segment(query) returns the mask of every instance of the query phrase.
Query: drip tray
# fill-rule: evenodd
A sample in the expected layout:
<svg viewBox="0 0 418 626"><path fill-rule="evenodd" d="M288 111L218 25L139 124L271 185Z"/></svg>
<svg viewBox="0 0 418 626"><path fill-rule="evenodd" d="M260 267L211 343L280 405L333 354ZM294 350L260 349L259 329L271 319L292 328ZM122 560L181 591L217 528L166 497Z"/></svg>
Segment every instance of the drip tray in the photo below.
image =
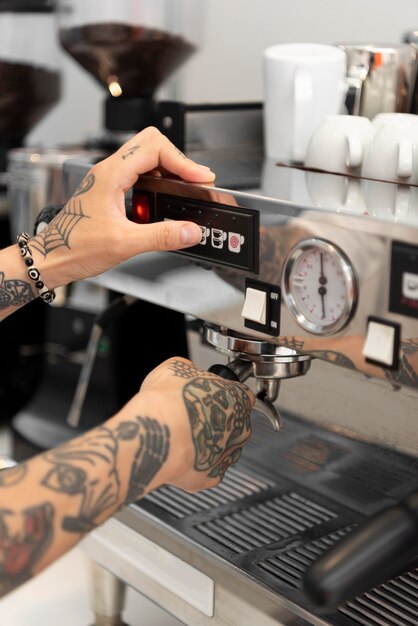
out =
<svg viewBox="0 0 418 626"><path fill-rule="evenodd" d="M171 487L162 487L135 505L185 537L238 568L265 586L314 613L314 608L308 603L301 590L302 575L311 563L370 515L396 502L418 487L418 460L376 446L354 441L306 423L288 414L284 419L284 427L277 439L272 437L270 428L262 422L256 423L251 441L245 448L240 463L230 468L221 484L214 489L192 495ZM416 626L418 621L418 561L397 577L362 595L322 617L332 626Z"/></svg>

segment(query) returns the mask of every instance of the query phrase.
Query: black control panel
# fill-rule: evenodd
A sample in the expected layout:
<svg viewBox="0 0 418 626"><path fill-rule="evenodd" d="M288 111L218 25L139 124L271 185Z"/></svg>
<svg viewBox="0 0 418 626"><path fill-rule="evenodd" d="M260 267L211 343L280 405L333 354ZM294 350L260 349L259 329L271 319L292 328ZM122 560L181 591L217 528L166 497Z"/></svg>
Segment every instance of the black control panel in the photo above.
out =
<svg viewBox="0 0 418 626"><path fill-rule="evenodd" d="M392 244L390 295L389 309L391 312L398 313L411 317L418 318L418 246L404 243L395 240Z"/></svg>
<svg viewBox="0 0 418 626"><path fill-rule="evenodd" d="M155 203L153 210L153 221L174 220L185 220L194 222L200 226L202 233L201 243L178 253L209 264L219 264L258 273L259 265L259 212L254 210L197 200L180 198L163 194L156 194Z"/></svg>

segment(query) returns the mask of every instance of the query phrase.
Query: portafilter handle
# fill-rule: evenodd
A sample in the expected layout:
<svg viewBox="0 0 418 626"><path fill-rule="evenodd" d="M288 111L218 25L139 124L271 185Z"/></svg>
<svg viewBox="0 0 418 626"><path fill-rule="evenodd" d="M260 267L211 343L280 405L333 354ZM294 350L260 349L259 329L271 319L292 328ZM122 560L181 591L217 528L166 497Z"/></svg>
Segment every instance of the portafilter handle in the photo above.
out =
<svg viewBox="0 0 418 626"><path fill-rule="evenodd" d="M252 362L237 358L226 365L218 364L213 365L207 370L210 372L228 380L243 383L252 375L253 371ZM264 390L258 392L256 396L256 401L254 409L263 415L270 423L275 431L277 432L281 429L282 423L280 415L272 402L268 398Z"/></svg>
<svg viewBox="0 0 418 626"><path fill-rule="evenodd" d="M333 608L374 587L399 574L408 564L409 560L416 556L418 549L418 492L415 492L398 504L375 515L367 522L354 530L315 562L306 572L303 579L303 587L307 596L315 605L325 608Z"/></svg>

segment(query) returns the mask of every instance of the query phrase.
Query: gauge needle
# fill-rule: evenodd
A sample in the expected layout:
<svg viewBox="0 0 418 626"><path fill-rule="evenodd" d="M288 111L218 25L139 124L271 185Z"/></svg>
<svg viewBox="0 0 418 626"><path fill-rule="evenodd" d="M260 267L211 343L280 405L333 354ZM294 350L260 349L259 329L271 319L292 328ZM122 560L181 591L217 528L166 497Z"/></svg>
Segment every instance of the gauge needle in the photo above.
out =
<svg viewBox="0 0 418 626"><path fill-rule="evenodd" d="M324 273L324 253L320 252L320 275L319 280L320 286L318 292L321 297L322 309L322 319L326 319L325 302L325 295L327 294L327 290L325 286L327 283L327 279Z"/></svg>

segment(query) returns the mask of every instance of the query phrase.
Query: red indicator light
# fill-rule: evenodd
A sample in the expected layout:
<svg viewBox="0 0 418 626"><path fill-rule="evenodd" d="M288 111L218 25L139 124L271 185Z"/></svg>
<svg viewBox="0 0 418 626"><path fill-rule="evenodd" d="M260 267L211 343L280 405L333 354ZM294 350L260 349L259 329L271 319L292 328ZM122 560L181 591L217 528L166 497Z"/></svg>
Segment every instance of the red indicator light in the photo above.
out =
<svg viewBox="0 0 418 626"><path fill-rule="evenodd" d="M132 200L132 220L137 223L141 224L145 224L150 223L150 203L149 196L140 192L134 192Z"/></svg>

